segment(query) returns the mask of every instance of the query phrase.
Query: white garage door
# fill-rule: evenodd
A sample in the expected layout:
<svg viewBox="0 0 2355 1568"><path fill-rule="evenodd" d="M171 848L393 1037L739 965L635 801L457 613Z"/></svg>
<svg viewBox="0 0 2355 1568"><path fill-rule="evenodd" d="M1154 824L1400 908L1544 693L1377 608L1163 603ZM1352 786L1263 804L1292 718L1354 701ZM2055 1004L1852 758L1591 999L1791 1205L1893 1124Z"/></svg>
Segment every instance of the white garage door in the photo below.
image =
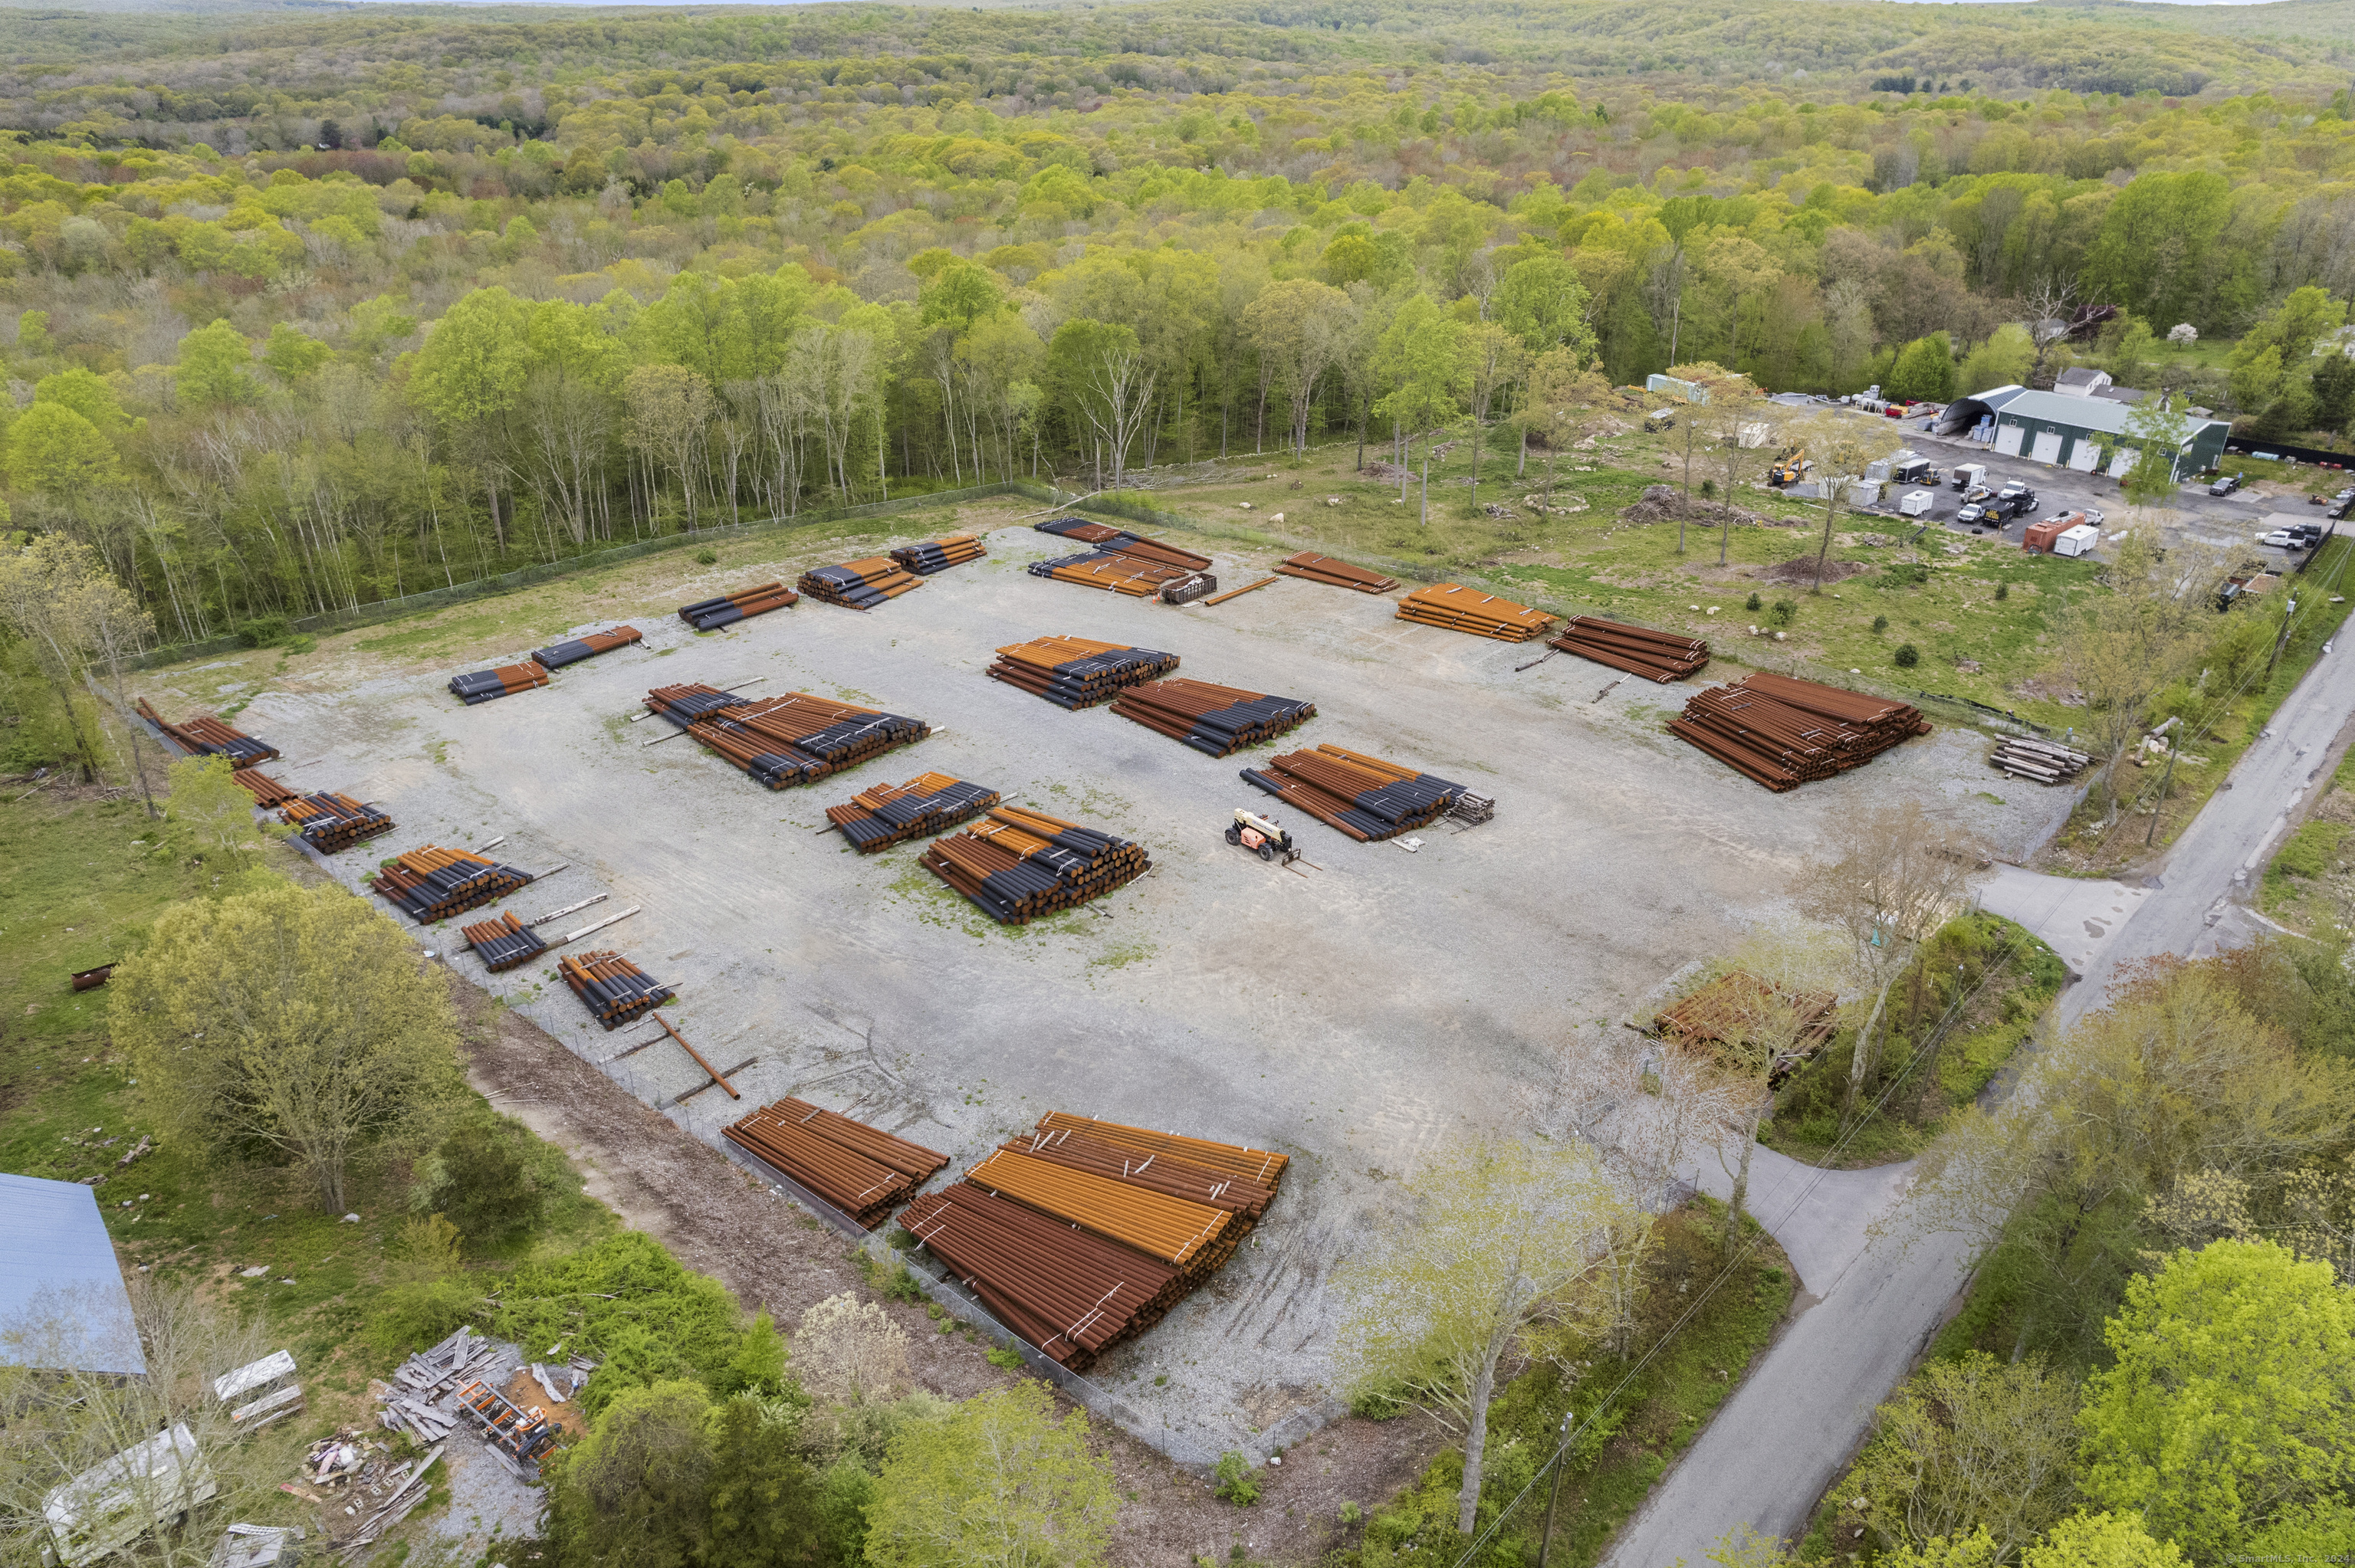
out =
<svg viewBox="0 0 2355 1568"><path fill-rule="evenodd" d="M2015 424L1999 424L1996 432L1995 450L2001 455L2017 457L2020 452L2024 433L2023 428Z"/></svg>
<svg viewBox="0 0 2355 1568"><path fill-rule="evenodd" d="M2097 466L2100 457L2100 450L2094 442L2080 438L2073 450L2067 465L2070 469L2079 471L2092 471Z"/></svg>
<svg viewBox="0 0 2355 1568"><path fill-rule="evenodd" d="M2115 479L2122 479L2133 466L2137 457L2137 451L2131 447L2121 445L2114 450L2106 474Z"/></svg>
<svg viewBox="0 0 2355 1568"><path fill-rule="evenodd" d="M2059 461L2063 436L2058 431L2045 431L2036 434L2032 452L2033 461L2045 463L2053 463Z"/></svg>

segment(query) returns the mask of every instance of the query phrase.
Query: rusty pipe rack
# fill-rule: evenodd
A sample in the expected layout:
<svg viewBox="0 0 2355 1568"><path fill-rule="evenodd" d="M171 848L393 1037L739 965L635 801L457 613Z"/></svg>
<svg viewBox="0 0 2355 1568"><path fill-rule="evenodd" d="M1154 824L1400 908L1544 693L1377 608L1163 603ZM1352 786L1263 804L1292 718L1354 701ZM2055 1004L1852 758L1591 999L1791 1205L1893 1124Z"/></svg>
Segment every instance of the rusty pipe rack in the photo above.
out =
<svg viewBox="0 0 2355 1568"><path fill-rule="evenodd" d="M1121 691L1113 702L1112 712L1177 739L1209 756L1223 758L1237 750L1273 739L1316 715L1314 702L1281 697L1181 677L1138 684Z"/></svg>

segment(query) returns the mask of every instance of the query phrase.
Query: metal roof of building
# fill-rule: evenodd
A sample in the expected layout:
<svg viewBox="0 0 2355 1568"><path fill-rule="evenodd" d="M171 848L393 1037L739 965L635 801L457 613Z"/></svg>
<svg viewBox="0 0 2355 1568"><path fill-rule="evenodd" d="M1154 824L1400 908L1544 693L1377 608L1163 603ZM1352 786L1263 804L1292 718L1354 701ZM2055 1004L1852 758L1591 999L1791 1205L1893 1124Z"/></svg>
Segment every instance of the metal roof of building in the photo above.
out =
<svg viewBox="0 0 2355 1568"><path fill-rule="evenodd" d="M47 1368L144 1375L147 1371L119 1263L92 1189L81 1184L0 1173L0 1361Z"/></svg>
<svg viewBox="0 0 2355 1568"><path fill-rule="evenodd" d="M2127 434L2127 421L2134 409L2129 406L2099 398L2073 397L2037 391L2021 391L1998 408L1998 419L2039 420L2115 435ZM2187 436L2196 436L2205 425L2223 423L2188 417Z"/></svg>

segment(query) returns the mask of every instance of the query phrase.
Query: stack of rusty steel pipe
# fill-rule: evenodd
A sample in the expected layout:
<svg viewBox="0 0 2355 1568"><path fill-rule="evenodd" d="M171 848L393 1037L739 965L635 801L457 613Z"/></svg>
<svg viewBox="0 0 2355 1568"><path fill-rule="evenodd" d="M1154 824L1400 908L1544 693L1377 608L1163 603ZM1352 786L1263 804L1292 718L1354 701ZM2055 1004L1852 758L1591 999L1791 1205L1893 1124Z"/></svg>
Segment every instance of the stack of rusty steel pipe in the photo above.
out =
<svg viewBox="0 0 2355 1568"><path fill-rule="evenodd" d="M641 642L642 635L634 626L623 625L607 630L589 633L580 638L562 641L535 652L531 656L534 662L550 671L620 648Z"/></svg>
<svg viewBox="0 0 2355 1568"><path fill-rule="evenodd" d="M874 556L806 571L797 584L802 593L823 601L863 610L874 609L904 593L922 586L922 579L891 556Z"/></svg>
<svg viewBox="0 0 2355 1568"><path fill-rule="evenodd" d="M1122 687L1165 676L1179 667L1179 656L1158 651L1067 636L1055 636L1000 647L986 674L1074 711L1113 700Z"/></svg>
<svg viewBox="0 0 2355 1568"><path fill-rule="evenodd" d="M1401 601L1395 618L1513 642L1525 642L1544 635L1554 619L1549 614L1462 585L1444 583L1416 589Z"/></svg>
<svg viewBox="0 0 2355 1568"><path fill-rule="evenodd" d="M1199 572L1212 566L1211 557L1150 537L1071 516L1036 524L1036 529L1095 546L1099 551L1127 556L1135 559Z"/></svg>
<svg viewBox="0 0 2355 1568"><path fill-rule="evenodd" d="M1738 684L1710 687L1693 694L1668 731L1778 793L1858 767L1911 736L1929 733L1931 727L1913 705L1766 672L1755 672Z"/></svg>
<svg viewBox="0 0 2355 1568"><path fill-rule="evenodd" d="M1316 552L1301 552L1277 564L1273 569L1280 574L1370 594L1384 594L1401 586L1396 579Z"/></svg>
<svg viewBox="0 0 2355 1568"><path fill-rule="evenodd" d="M967 531L895 548L890 552L892 558L909 571L920 577L927 576L981 558L986 554L985 544L978 535Z"/></svg>
<svg viewBox="0 0 2355 1568"><path fill-rule="evenodd" d="M1777 1086L1791 1069L1825 1045L1836 1033L1838 998L1836 992L1789 991L1753 974L1736 970L1718 978L1659 1012L1654 1027L1663 1034L1712 1050L1738 1050L1747 1045L1774 1053L1768 1069L1770 1086Z"/></svg>
<svg viewBox="0 0 2355 1568"><path fill-rule="evenodd" d="M1241 769L1242 779L1360 842L1381 842L1428 825L1449 813L1467 792L1465 785L1336 746L1321 745L1313 752L1296 752L1274 757L1264 769Z"/></svg>
<svg viewBox="0 0 2355 1568"><path fill-rule="evenodd" d="M502 972L517 967L546 952L546 944L530 927L519 921L511 911L496 920L463 926L461 929L468 945L483 960L489 972Z"/></svg>
<svg viewBox="0 0 2355 1568"><path fill-rule="evenodd" d="M1114 698L1112 712L1177 739L1209 756L1224 758L1238 749L1269 741L1316 715L1314 702L1275 696L1181 677L1125 687Z"/></svg>
<svg viewBox="0 0 2355 1568"><path fill-rule="evenodd" d="M651 979L634 964L613 950L559 957L559 969L570 987L608 1032L674 999L674 991Z"/></svg>
<svg viewBox="0 0 2355 1568"><path fill-rule="evenodd" d="M323 791L289 798L280 807L281 820L296 829L310 846L323 853L335 853L391 830L397 825L387 812L341 793Z"/></svg>
<svg viewBox="0 0 2355 1568"><path fill-rule="evenodd" d="M1569 619L1562 632L1549 642L1550 647L1664 684L1698 674L1711 656L1708 643L1700 640L1593 617L1576 616Z"/></svg>
<svg viewBox="0 0 2355 1568"><path fill-rule="evenodd" d="M1001 803L997 791L943 774L928 772L900 785L878 785L853 797L849 803L826 808L826 818L860 853L872 853L908 839L941 833Z"/></svg>
<svg viewBox="0 0 2355 1568"><path fill-rule="evenodd" d="M263 809L274 808L297 798L295 792L264 773L253 768L233 769L233 781L245 789L254 798L256 805Z"/></svg>
<svg viewBox="0 0 2355 1568"><path fill-rule="evenodd" d="M773 581L747 589L680 607L677 615L698 632L716 630L746 619L794 605L800 596L780 581Z"/></svg>
<svg viewBox="0 0 2355 1568"><path fill-rule="evenodd" d="M390 859L370 878L374 890L421 924L444 919L500 898L532 881L531 874L474 853L425 845Z"/></svg>
<svg viewBox="0 0 2355 1568"><path fill-rule="evenodd" d="M924 721L799 693L752 701L699 684L655 688L646 698L646 706L678 725L706 747L773 789L806 783L924 737L932 732Z"/></svg>
<svg viewBox="0 0 2355 1568"><path fill-rule="evenodd" d="M281 757L281 752L268 743L244 734L216 716L199 715L176 726L165 721L144 697L135 703L136 711L189 756L221 756L229 758L237 769Z"/></svg>
<svg viewBox="0 0 2355 1568"><path fill-rule="evenodd" d="M753 1111L721 1130L730 1141L872 1231L926 1181L949 1162L945 1155L797 1098L790 1097Z"/></svg>
<svg viewBox="0 0 2355 1568"><path fill-rule="evenodd" d="M535 660L527 660L519 663L452 677L447 688L466 705L476 705L549 684L549 671Z"/></svg>
<svg viewBox="0 0 2355 1568"><path fill-rule="evenodd" d="M1114 891L1151 868L1142 845L1026 809L1001 806L992 810L986 819L936 841L926 852L921 863L1002 924L1023 924L1042 915L1082 904Z"/></svg>
<svg viewBox="0 0 2355 1568"><path fill-rule="evenodd" d="M1228 1258L1273 1201L1284 1156L1050 1112L1030 1136L1005 1143L942 1192L917 1198L900 1214L900 1224L949 1266L1002 1323L1060 1365L1083 1372L1107 1350L1146 1330Z"/></svg>
<svg viewBox="0 0 2355 1568"><path fill-rule="evenodd" d="M1033 562L1028 568L1029 575L1104 589L1133 598L1152 598L1160 595L1166 587L1190 582L1199 574L1189 569L1108 552L1093 551L1072 556Z"/></svg>

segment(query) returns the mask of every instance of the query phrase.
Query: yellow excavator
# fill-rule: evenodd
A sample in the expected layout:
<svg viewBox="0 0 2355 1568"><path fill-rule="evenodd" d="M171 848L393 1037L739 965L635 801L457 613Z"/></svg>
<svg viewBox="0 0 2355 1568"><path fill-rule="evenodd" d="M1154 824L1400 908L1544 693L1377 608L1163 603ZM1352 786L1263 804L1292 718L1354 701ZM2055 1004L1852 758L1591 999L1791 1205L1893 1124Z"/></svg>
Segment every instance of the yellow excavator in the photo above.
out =
<svg viewBox="0 0 2355 1568"><path fill-rule="evenodd" d="M1809 463L1803 447L1795 446L1787 450L1769 469L1767 479L1770 485L1778 488L1785 487L1801 480Z"/></svg>

